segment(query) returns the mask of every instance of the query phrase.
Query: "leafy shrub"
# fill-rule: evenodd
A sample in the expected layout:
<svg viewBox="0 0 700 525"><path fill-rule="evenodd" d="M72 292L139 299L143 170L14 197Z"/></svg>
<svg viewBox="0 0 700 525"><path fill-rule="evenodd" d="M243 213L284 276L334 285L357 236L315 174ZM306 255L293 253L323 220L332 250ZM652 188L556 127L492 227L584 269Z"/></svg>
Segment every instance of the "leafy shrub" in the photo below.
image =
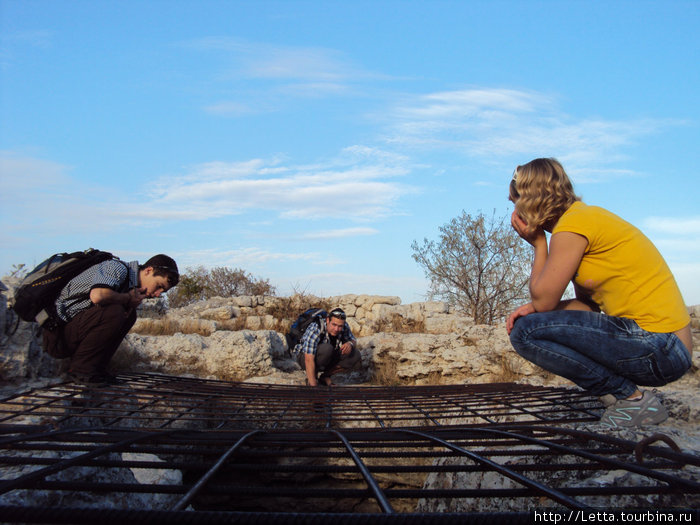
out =
<svg viewBox="0 0 700 525"><path fill-rule="evenodd" d="M201 265L195 268L188 268L185 273L180 276L180 283L168 295L168 302L170 307L180 307L198 301L216 297L252 296L259 295L275 296L276 288L270 284L269 279L258 278L239 268L217 267L207 269Z"/></svg>

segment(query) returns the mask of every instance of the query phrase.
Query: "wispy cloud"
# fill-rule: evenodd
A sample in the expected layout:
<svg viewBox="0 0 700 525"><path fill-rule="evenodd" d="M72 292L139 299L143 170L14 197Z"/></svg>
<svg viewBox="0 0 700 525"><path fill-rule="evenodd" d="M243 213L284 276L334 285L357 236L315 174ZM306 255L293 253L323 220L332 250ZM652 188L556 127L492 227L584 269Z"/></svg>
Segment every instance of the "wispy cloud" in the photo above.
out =
<svg viewBox="0 0 700 525"><path fill-rule="evenodd" d="M246 71L250 76L257 78L312 80L318 82L334 82L348 80L354 72L361 71L355 67L350 65L347 59L338 51L322 48L298 47L284 47L268 45L259 45L249 48L249 54L245 57Z"/></svg>
<svg viewBox="0 0 700 525"><path fill-rule="evenodd" d="M0 151L0 186L4 189L0 194L0 199L4 196L6 197L13 192L34 190L41 193L44 188L52 187L52 192L68 180L67 174L71 168L52 161L36 158L10 151Z"/></svg>
<svg viewBox="0 0 700 525"><path fill-rule="evenodd" d="M700 217L659 217L654 216L646 218L643 222L644 228L656 232L674 235L691 235L695 236L700 235Z"/></svg>
<svg viewBox="0 0 700 525"><path fill-rule="evenodd" d="M230 37L208 37L185 42L184 46L202 53L219 54L220 60L218 73L212 73L218 82L233 85L242 80L255 81L256 91L242 90L237 100L220 100L205 107L205 111L216 114L234 116L255 108L256 112L275 110L288 96L310 98L346 95L354 91L356 85L368 80L388 77L368 70L357 64L344 53L334 49L320 47L284 46L262 42L256 42ZM241 98L256 102L242 102Z"/></svg>
<svg viewBox="0 0 700 525"><path fill-rule="evenodd" d="M86 231L123 225L152 224L175 221L198 221L263 210L284 218L325 218L342 217L346 220L365 222L397 213L397 206L401 197L418 190L401 182L401 177L407 173L403 157L359 146L342 151L337 159L308 166L287 164L278 159L253 159L242 162L211 162L192 167L187 173L149 182L143 191L126 194L115 188L86 188L68 175L70 168L51 162L8 154L0 155L0 173L3 190L0 199L3 205L3 222L12 221L14 230L26 223L48 225L59 230L69 225L74 229ZM322 237L373 234L371 227L320 233ZM80 220L87 216L91 217L90 221Z"/></svg>
<svg viewBox="0 0 700 525"><path fill-rule="evenodd" d="M356 64L344 53L331 48L303 46L284 46L262 42L251 41L233 37L206 37L185 42L183 46L205 52L216 52L223 53L227 59L227 63L237 66L236 72L250 78L289 79L322 82L335 82L361 78L377 78L386 76L373 73Z"/></svg>
<svg viewBox="0 0 700 525"><path fill-rule="evenodd" d="M380 231L374 228L360 227L356 227L354 228L350 228L327 230L307 233L300 236L301 239L316 240L326 240L360 236L377 235Z"/></svg>
<svg viewBox="0 0 700 525"><path fill-rule="evenodd" d="M212 163L194 167L190 173L181 177L171 177L155 185L155 191L151 196L152 205L148 211L136 208L121 213L144 215L161 213L165 216L178 216L202 219L236 214L255 209L271 210L283 217L315 218L342 217L358 220L372 219L392 214L398 199L413 189L391 179L406 173L406 168L400 165L360 162L353 165L346 165L282 166L273 161L256 160L245 163Z"/></svg>
<svg viewBox="0 0 700 525"><path fill-rule="evenodd" d="M63 221L64 214L78 213L81 208L81 194L70 175L71 167L55 162L9 151L0 151L0 226L7 235L15 235L36 229L60 232L65 225Z"/></svg>
<svg viewBox="0 0 700 525"><path fill-rule="evenodd" d="M671 265L676 265L680 262L686 260L690 257L695 259L700 253L700 217L695 216L687 217L665 217L651 216L642 221L642 230L647 234Z"/></svg>
<svg viewBox="0 0 700 525"><path fill-rule="evenodd" d="M41 30L36 30L32 31L21 31L11 32L3 31L0 35L0 66L4 69L9 68L19 61L26 51L31 48L44 49L50 47L53 37L52 32Z"/></svg>
<svg viewBox="0 0 700 525"><path fill-rule="evenodd" d="M205 112L216 115L221 115L236 116L250 114L259 112L259 108L257 109L248 104L240 102L230 101L222 101L224 102L214 103L203 108Z"/></svg>
<svg viewBox="0 0 700 525"><path fill-rule="evenodd" d="M428 149L446 149L458 151L465 155L484 159L561 152L558 157L570 166L600 166L594 178L628 176L629 172L609 170L606 166L611 162L623 158L623 149L641 137L653 134L671 126L682 125L679 121L658 119L612 120L589 118L578 119L562 112L557 96L537 92L507 89L470 89L457 91L449 91L405 98L386 113L387 130L384 141L397 147Z"/></svg>
<svg viewBox="0 0 700 525"><path fill-rule="evenodd" d="M253 268L269 262L287 263L295 261L306 261L313 262L323 258L317 253L303 253L275 252L255 247L249 247L235 250L222 250L212 249L188 251L174 254L183 267L192 267L202 265L209 267L226 266L232 267Z"/></svg>

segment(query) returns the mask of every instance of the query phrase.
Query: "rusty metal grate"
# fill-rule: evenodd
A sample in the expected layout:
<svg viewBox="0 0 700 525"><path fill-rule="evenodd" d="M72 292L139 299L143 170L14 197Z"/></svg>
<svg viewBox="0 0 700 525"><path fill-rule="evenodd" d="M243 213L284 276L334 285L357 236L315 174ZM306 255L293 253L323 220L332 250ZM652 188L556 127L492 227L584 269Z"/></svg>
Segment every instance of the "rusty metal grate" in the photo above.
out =
<svg viewBox="0 0 700 525"><path fill-rule="evenodd" d="M331 519L346 523L450 522L481 521L531 522L535 509L579 512L603 508L691 509L700 504L700 457L671 450L672 441L660 435L640 444L576 428L596 420L602 408L594 398L575 390L504 384L403 387L338 387L323 389L225 382L143 374L126 374L122 385L92 390L68 383L28 391L0 401L0 522L33 523L221 523L321 523Z"/></svg>

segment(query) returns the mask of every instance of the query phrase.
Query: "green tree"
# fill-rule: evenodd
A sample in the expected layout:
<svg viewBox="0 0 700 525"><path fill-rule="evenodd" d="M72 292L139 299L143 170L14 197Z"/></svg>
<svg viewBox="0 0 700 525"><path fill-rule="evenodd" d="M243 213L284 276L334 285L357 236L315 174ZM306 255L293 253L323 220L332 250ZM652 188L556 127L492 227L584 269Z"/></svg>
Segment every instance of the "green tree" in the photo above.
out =
<svg viewBox="0 0 700 525"><path fill-rule="evenodd" d="M415 240L412 245L414 259L423 269L430 282L429 297L436 299L441 299L469 314L479 324L491 324L502 319L518 305L529 300L528 286L529 270L532 253L531 249L512 228L504 216L498 220L493 213L488 219L481 213L473 217L462 210L461 215L439 228L440 236L438 241L425 239L421 245Z"/></svg>
<svg viewBox="0 0 700 525"><path fill-rule="evenodd" d="M229 297L245 295L275 295L276 291L275 287L271 285L268 279L257 278L241 269L224 267L215 267L209 270L202 266L188 268L180 278L178 286L168 293L168 302L170 306L177 307L213 297Z"/></svg>

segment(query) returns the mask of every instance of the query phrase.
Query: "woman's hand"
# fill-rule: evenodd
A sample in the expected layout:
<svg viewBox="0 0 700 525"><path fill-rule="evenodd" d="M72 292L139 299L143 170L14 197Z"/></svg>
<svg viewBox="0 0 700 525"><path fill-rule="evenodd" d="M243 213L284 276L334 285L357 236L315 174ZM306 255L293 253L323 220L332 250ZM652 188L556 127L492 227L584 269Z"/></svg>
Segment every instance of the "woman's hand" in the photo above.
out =
<svg viewBox="0 0 700 525"><path fill-rule="evenodd" d="M514 210L511 216L511 224L513 228L520 237L533 246L539 241L544 241L546 245L546 236L543 229L539 227L532 231L529 228L527 222Z"/></svg>
<svg viewBox="0 0 700 525"><path fill-rule="evenodd" d="M528 303L517 308L506 320L506 325L507 333L510 335L514 325L515 321L519 318L536 312L536 311L532 303Z"/></svg>

